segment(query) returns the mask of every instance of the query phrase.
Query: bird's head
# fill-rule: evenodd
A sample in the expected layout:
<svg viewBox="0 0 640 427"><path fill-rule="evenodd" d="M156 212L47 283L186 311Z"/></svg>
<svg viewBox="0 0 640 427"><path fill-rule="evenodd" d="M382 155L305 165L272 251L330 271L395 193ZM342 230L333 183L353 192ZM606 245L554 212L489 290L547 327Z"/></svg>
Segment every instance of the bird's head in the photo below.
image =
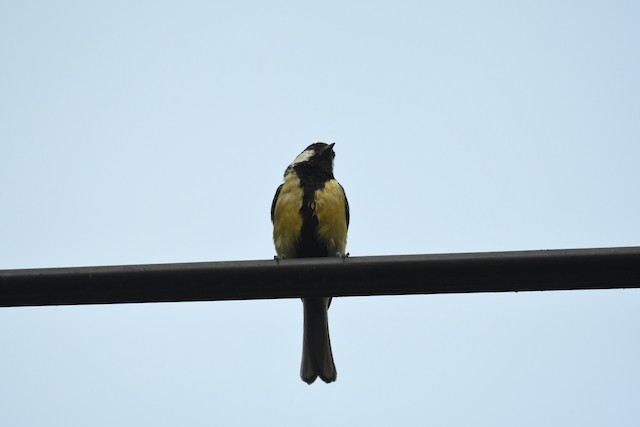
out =
<svg viewBox="0 0 640 427"><path fill-rule="evenodd" d="M288 170L292 169L299 170L312 170L327 174L333 177L333 163L335 155L335 152L333 151L334 143L329 144L318 142L309 146L295 158L293 162L289 165Z"/></svg>

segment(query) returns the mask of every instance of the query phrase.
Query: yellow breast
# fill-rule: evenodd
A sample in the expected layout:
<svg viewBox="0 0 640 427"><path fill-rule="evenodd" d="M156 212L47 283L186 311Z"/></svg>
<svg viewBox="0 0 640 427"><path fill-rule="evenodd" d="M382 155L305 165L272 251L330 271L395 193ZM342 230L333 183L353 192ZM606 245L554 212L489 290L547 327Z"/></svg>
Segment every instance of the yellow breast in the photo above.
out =
<svg viewBox="0 0 640 427"><path fill-rule="evenodd" d="M318 227L316 233L319 239L325 242L328 248L328 255L338 254L345 255L347 237L346 198L343 189L335 179L331 179L325 183L324 188L315 192L315 212L318 219Z"/></svg>
<svg viewBox="0 0 640 427"><path fill-rule="evenodd" d="M301 233L303 220L300 211L302 206L303 194L299 178L294 174L288 174L282 187L274 208L273 225L273 236L277 254L280 256L290 257L295 255L295 247Z"/></svg>
<svg viewBox="0 0 640 427"><path fill-rule="evenodd" d="M347 235L347 208L346 199L342 188L334 178L325 183L324 187L314 192L311 207L312 215L316 217L318 222L315 231L315 237L320 246L327 249L324 256L334 256L338 254L345 254ZM286 257L293 257L300 256L296 253L301 239L304 218L301 212L304 198L304 191L301 186L300 180L295 173L288 173L275 203L273 215L273 236L277 254Z"/></svg>

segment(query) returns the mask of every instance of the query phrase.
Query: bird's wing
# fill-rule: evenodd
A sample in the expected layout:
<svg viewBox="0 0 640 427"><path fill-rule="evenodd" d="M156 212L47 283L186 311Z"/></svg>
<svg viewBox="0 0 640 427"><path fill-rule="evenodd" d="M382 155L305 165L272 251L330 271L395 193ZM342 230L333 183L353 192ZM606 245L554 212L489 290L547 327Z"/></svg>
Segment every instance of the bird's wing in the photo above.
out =
<svg viewBox="0 0 640 427"><path fill-rule="evenodd" d="M272 202L271 211L271 220L273 224L274 218L274 214L276 203L282 188L284 184L281 184L277 189L274 197Z"/></svg>

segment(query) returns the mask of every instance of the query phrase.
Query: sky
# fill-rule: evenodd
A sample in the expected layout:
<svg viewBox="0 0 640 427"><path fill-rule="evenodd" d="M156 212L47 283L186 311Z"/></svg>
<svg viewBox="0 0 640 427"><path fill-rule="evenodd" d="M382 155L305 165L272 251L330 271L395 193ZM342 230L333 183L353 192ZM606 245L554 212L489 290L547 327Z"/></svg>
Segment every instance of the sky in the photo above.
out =
<svg viewBox="0 0 640 427"><path fill-rule="evenodd" d="M633 1L267 2L117 1L5 1L0 4L0 269L269 259L274 255L269 210L286 166L308 145L317 141L336 142L335 175L346 191L352 212L347 250L354 256L640 246L640 167L640 3ZM332 302L329 318L338 382L306 384L298 378L302 343L302 304L296 299L250 301L0 308L0 426L415 425L452 426L639 426L640 364L640 289L486 294L337 298Z"/></svg>

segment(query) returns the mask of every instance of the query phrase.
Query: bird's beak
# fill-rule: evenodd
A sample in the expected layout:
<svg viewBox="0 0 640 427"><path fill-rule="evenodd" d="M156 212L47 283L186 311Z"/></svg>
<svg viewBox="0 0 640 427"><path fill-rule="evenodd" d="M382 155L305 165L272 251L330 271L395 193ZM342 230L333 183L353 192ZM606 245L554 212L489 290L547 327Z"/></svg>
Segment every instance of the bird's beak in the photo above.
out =
<svg viewBox="0 0 640 427"><path fill-rule="evenodd" d="M332 144L328 144L323 151L324 152L330 152L332 151L335 144L336 143L330 143Z"/></svg>

